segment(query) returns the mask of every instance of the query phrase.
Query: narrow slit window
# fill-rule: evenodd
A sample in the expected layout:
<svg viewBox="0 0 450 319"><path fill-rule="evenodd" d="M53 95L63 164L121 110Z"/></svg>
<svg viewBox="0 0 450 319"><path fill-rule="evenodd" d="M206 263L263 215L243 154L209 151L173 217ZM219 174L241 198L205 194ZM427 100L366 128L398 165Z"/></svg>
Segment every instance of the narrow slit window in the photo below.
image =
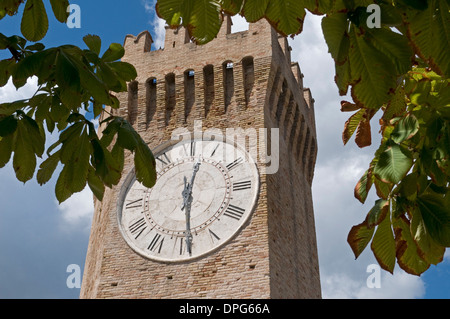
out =
<svg viewBox="0 0 450 319"><path fill-rule="evenodd" d="M175 80L175 76L172 72L166 76L165 80L165 84L166 94L165 98L166 106L165 104L166 112L165 121L166 125L168 125L173 111L175 109L176 101L176 93Z"/></svg>
<svg viewBox="0 0 450 319"><path fill-rule="evenodd" d="M207 116L209 112L212 107L215 96L214 83L214 69L213 65L208 65L203 68L204 81L204 98L205 116Z"/></svg>
<svg viewBox="0 0 450 319"><path fill-rule="evenodd" d="M234 95L234 66L233 62L228 61L223 64L223 70L224 96L225 112L227 111L229 106L230 106L232 99Z"/></svg>
<svg viewBox="0 0 450 319"><path fill-rule="evenodd" d="M251 95L253 91L254 83L255 79L254 74L254 61L252 57L247 57L243 59L242 64L243 68L244 86L245 100L247 107L250 103Z"/></svg>
<svg viewBox="0 0 450 319"><path fill-rule="evenodd" d="M135 123L137 119L138 107L138 81L134 81L129 83L128 88L128 120L131 124Z"/></svg>
<svg viewBox="0 0 450 319"><path fill-rule="evenodd" d="M156 112L157 96L157 82L156 78L151 78L147 80L146 85L146 122L148 126L151 121L152 121L154 116Z"/></svg>
<svg viewBox="0 0 450 319"><path fill-rule="evenodd" d="M195 102L195 72L192 70L187 70L184 75L185 95L185 122L191 112Z"/></svg>
<svg viewBox="0 0 450 319"><path fill-rule="evenodd" d="M276 111L276 119L279 124L285 103L286 96L288 93L288 88L286 80L285 80L282 85L282 91L279 97L279 98Z"/></svg>

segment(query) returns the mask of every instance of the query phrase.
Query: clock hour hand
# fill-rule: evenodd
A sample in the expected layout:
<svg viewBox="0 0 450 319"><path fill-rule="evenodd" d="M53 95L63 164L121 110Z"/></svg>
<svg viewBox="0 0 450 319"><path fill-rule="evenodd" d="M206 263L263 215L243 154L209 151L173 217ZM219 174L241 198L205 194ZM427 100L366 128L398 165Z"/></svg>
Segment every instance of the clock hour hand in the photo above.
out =
<svg viewBox="0 0 450 319"><path fill-rule="evenodd" d="M199 170L200 162L197 162L194 166L193 172L190 183L187 183L187 179L184 175L184 188L182 192L183 200L183 204L180 210L184 210L186 208L185 215L186 213L186 244L188 253L191 255L192 251L192 234L190 228L190 212L192 200L192 194L193 186L196 174Z"/></svg>

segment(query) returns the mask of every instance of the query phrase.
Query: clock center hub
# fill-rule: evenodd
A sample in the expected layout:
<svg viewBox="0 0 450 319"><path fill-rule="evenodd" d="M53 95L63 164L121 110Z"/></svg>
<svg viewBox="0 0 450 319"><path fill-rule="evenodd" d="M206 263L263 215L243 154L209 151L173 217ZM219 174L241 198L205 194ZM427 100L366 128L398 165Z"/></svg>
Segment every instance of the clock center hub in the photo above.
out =
<svg viewBox="0 0 450 319"><path fill-rule="evenodd" d="M156 186L149 190L146 196L146 214L150 221L157 228L168 233L173 233L177 235L184 234L186 227L186 214L183 208L183 193L185 186L183 176L190 182L193 171L193 165L199 159L193 158L177 161L166 167L158 178L158 182ZM226 171L221 164L209 159L202 158L197 172L193 181L190 204L191 232L199 231L207 226L218 217L223 209L229 201L230 197L230 179Z"/></svg>

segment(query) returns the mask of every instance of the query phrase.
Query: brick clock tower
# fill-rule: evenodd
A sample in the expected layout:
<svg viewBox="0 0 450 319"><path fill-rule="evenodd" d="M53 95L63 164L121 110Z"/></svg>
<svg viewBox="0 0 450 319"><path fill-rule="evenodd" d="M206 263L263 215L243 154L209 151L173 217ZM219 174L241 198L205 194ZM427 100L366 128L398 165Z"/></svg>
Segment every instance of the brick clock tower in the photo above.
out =
<svg viewBox="0 0 450 319"><path fill-rule="evenodd" d="M151 51L152 39L148 32L126 37L124 60L133 64L139 73L136 81L129 83L129 92L118 96L122 107L114 112L127 118L150 146L156 158L158 181L152 189L146 189L135 180L132 154L126 155L123 177L118 186L107 190L102 202L96 202L81 291L81 298L256 298L320 298L321 294L311 186L317 152L317 146L313 100L309 89L304 88L299 65L291 62L287 39L279 36L265 20L250 24L248 31L231 33L231 19L227 16L217 39L206 45L198 46L190 42L183 27L177 30L167 29L164 49Z"/></svg>

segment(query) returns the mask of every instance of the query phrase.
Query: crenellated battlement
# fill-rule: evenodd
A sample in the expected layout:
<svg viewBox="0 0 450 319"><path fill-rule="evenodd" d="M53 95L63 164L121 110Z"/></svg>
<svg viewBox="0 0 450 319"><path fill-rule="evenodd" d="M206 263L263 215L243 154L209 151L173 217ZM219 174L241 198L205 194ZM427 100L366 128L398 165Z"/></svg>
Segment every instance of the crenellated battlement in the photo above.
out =
<svg viewBox="0 0 450 319"><path fill-rule="evenodd" d="M205 45L200 46L191 42L186 30L182 27L175 29L166 28L165 45L163 49L151 50L153 41L150 33L145 31L136 36L127 35L124 42L126 53L122 60L132 63L138 71L138 78L129 85L128 93L119 95L122 107L119 112L129 120L141 134L146 134L158 130L169 132L178 127L193 128L194 120L202 120L207 127L214 127L218 122L223 127L247 127L250 112L259 112L264 115L264 127L280 128L280 135L305 171L314 171L306 164L312 162L314 166L317 153L314 111L314 102L309 89L303 87L303 77L298 62L291 62L291 49L287 39L278 35L276 31L264 20L249 24L249 30L231 33L232 19L226 15L222 27L215 40ZM308 180L312 181L313 173L308 173ZM164 135L163 140L171 137Z"/></svg>

